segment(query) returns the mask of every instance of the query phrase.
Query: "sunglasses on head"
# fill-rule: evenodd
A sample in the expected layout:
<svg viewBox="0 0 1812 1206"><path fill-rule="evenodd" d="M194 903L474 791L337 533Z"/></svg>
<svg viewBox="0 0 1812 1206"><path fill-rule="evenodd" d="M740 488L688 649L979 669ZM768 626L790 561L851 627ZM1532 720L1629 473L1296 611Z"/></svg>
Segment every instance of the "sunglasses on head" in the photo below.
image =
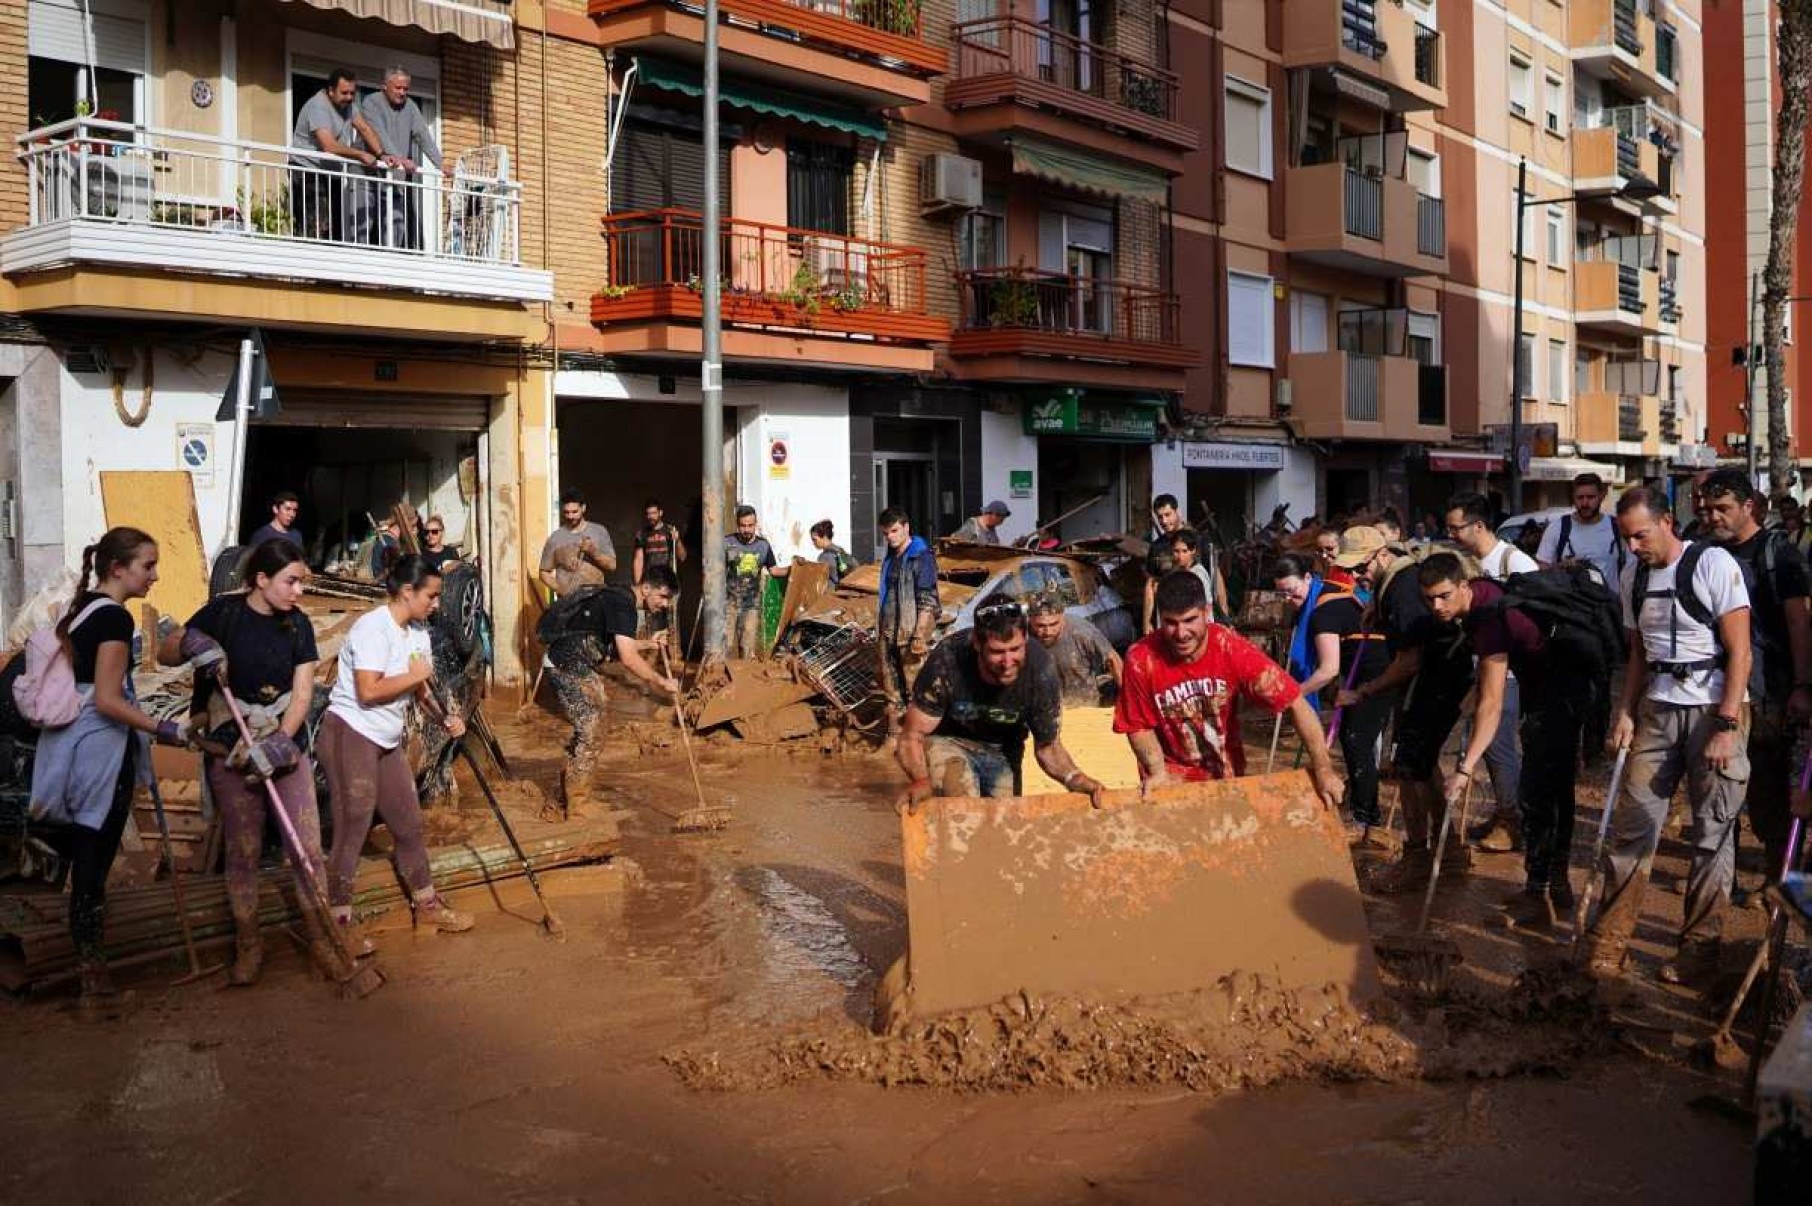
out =
<svg viewBox="0 0 1812 1206"><path fill-rule="evenodd" d="M1023 618L1027 613L1027 608L1024 603L1012 601L1001 601L987 604L977 608L974 614L977 620L989 620L1009 616L1018 616Z"/></svg>

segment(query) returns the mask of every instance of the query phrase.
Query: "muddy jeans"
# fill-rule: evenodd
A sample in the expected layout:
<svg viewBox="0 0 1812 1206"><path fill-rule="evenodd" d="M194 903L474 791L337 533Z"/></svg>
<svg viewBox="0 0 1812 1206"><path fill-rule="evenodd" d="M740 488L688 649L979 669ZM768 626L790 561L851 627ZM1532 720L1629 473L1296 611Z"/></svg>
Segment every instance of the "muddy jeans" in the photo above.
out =
<svg viewBox="0 0 1812 1206"><path fill-rule="evenodd" d="M1377 742L1395 704L1394 694L1375 695L1341 710L1338 738L1348 779L1347 803L1354 821L1375 826L1382 820L1378 805L1379 777Z"/></svg>
<svg viewBox="0 0 1812 1206"><path fill-rule="evenodd" d="M894 644L883 640L876 646L880 667L880 683L890 709L902 713L911 699L913 686L928 656L913 656L907 644Z"/></svg>
<svg viewBox="0 0 1812 1206"><path fill-rule="evenodd" d="M388 751L355 731L331 710L322 722L316 744L328 776L333 822L333 845L328 857L328 893L331 906L351 904L360 856L375 815L383 820L394 841L393 862L412 894L421 894L433 888L420 806L404 743Z"/></svg>
<svg viewBox="0 0 1812 1206"><path fill-rule="evenodd" d="M1545 890L1553 880L1567 882L1572 838L1574 832L1579 740L1587 712L1598 705L1584 676L1577 679L1557 675L1542 685L1542 690L1524 705L1519 726L1525 763L1520 785L1520 811L1523 836L1526 886L1531 891Z"/></svg>
<svg viewBox="0 0 1812 1206"><path fill-rule="evenodd" d="M727 603L726 622L727 653L730 658L755 659L761 655L760 642L760 629L761 611L758 597L756 601L743 605L733 601Z"/></svg>
<svg viewBox="0 0 1812 1206"><path fill-rule="evenodd" d="M926 752L929 775L935 794L942 796L1008 798L1018 795L1020 790L1020 772L998 748L958 738L933 736L926 739Z"/></svg>
<svg viewBox="0 0 1812 1206"><path fill-rule="evenodd" d="M598 668L604 657L603 647L596 637L584 635L559 638L548 650L548 676L552 681L563 712L573 729L564 750L570 760L588 757L595 748L598 724L602 716L605 698Z"/></svg>
<svg viewBox="0 0 1812 1206"><path fill-rule="evenodd" d="M1516 822L1520 815L1521 783L1521 758L1518 752L1520 705L1520 684L1514 677L1509 677L1505 684L1501 716L1494 738L1483 759L1492 783L1495 800L1495 818Z"/></svg>
<svg viewBox="0 0 1812 1206"><path fill-rule="evenodd" d="M230 908L236 927L258 930L258 873L269 793L263 785L249 786L244 773L228 767L223 758L210 756L205 759L205 772L215 805L220 813L225 859L225 882ZM325 861L322 854L313 760L305 753L293 770L273 781L285 812L293 825L317 883L325 884ZM299 904L310 899L310 887L300 867L292 867ZM311 913L305 904L299 910L306 919ZM295 862L285 842L285 853Z"/></svg>
<svg viewBox="0 0 1812 1206"><path fill-rule="evenodd" d="M1724 771L1714 771L1704 763L1704 749L1715 733L1715 707L1666 704L1644 699L1629 757L1627 790L1614 808L1601 867L1604 874L1604 909L1599 920L1616 913L1622 920L1620 927L1634 926L1673 793L1684 779L1694 826L1693 850L1688 874L1681 939L1718 938L1733 879L1738 817L1750 772L1746 747L1750 709L1743 707L1734 757Z"/></svg>

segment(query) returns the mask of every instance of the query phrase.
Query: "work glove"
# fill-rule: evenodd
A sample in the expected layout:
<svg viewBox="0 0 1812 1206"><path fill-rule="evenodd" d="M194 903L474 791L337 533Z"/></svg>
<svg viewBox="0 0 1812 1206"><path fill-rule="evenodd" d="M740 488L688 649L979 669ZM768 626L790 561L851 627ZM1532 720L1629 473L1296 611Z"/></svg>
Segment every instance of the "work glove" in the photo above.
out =
<svg viewBox="0 0 1812 1206"><path fill-rule="evenodd" d="M186 718L180 720L159 720L153 739L158 743L173 746L190 746L192 738L190 721Z"/></svg>
<svg viewBox="0 0 1812 1206"><path fill-rule="evenodd" d="M299 763L301 751L292 738L281 729L260 740L248 745L242 740L227 757L228 767L245 772L248 783L255 784L275 779L295 769Z"/></svg>
<svg viewBox="0 0 1812 1206"><path fill-rule="evenodd" d="M219 643L206 633L191 627L186 629L179 645L179 651L185 660L191 662L197 674L221 674L224 670L225 654Z"/></svg>

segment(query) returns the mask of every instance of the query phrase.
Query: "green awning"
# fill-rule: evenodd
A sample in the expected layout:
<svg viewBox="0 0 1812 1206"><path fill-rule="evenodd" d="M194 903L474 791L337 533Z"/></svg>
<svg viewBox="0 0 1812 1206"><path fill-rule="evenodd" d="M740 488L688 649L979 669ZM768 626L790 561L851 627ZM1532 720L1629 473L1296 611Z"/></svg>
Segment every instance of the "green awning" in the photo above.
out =
<svg viewBox="0 0 1812 1206"><path fill-rule="evenodd" d="M1117 163L1026 136L1014 136L1012 143L1013 172L1028 175L1073 189L1114 197L1127 197L1162 205L1168 198L1167 178L1162 174Z"/></svg>
<svg viewBox="0 0 1812 1206"><path fill-rule="evenodd" d="M878 141L888 139L885 123L869 113L804 95L720 75L719 86L720 101L725 106L808 123ZM635 81L648 87L698 97L704 96L703 76L697 69L663 60L639 56Z"/></svg>

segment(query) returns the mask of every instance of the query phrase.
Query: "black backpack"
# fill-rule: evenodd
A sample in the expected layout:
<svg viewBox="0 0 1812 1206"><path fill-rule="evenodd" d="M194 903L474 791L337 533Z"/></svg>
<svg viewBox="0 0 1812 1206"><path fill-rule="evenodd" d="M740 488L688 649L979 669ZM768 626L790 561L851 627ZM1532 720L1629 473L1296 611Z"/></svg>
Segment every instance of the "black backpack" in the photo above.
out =
<svg viewBox="0 0 1812 1206"><path fill-rule="evenodd" d="M1555 554L1557 562L1567 560L1571 549L1571 537L1574 517L1572 512L1568 512L1559 518L1560 525ZM1613 546L1617 572L1620 576L1626 564L1626 551L1624 541L1613 532Z"/></svg>
<svg viewBox="0 0 1812 1206"><path fill-rule="evenodd" d="M1606 674L1619 657L1624 639L1619 601L1592 566L1576 563L1548 569L1510 575L1503 583L1502 607L1518 609L1536 624L1544 639L1542 660L1549 672L1564 667L1568 672L1589 677Z"/></svg>
<svg viewBox="0 0 1812 1206"><path fill-rule="evenodd" d="M608 612L626 607L632 617L635 607L633 598L628 589L616 584L588 586L558 597L537 622L536 640L546 648L565 637L579 635L604 636L607 627L606 618ZM614 654L614 649L606 649L607 653Z"/></svg>
<svg viewBox="0 0 1812 1206"><path fill-rule="evenodd" d="M1789 650L1775 650L1761 637L1753 619L1758 593L1758 582L1768 582L1771 594L1781 543L1791 539L1779 529L1764 529L1758 567L1743 558L1736 558L1752 606L1751 639L1755 652L1751 665L1748 688L1753 702L1766 699L1765 666L1769 658L1789 657ZM1696 568L1705 551L1712 546L1701 540L1688 545L1675 570L1673 591L1655 593L1655 597L1671 597L1692 620L1710 631L1720 650L1716 663L1721 667L1724 661L1722 636L1709 604L1697 593ZM1638 563L1632 583L1632 608L1639 615L1642 602L1648 597L1649 566Z"/></svg>

